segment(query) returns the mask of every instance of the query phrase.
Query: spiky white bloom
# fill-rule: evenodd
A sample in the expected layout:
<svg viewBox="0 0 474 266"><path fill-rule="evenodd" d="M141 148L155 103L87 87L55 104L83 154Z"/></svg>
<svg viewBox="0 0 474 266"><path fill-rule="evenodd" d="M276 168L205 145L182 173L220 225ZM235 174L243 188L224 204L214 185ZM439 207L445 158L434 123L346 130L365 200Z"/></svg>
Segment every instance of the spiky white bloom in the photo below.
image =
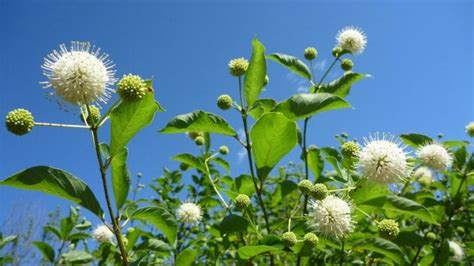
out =
<svg viewBox="0 0 474 266"><path fill-rule="evenodd" d="M356 27L350 26L351 27L346 27L341 30L338 34L336 40L337 38L337 45L343 49L349 51L353 54L358 54L362 53L365 48L367 43L367 39L364 33L361 29Z"/></svg>
<svg viewBox="0 0 474 266"><path fill-rule="evenodd" d="M452 163L452 156L445 147L440 144L436 143L432 143L423 146L416 152L419 158L423 164L433 169L440 171L444 170L450 167Z"/></svg>
<svg viewBox="0 0 474 266"><path fill-rule="evenodd" d="M344 200L332 195L330 195L320 201L310 201L310 208L308 224L322 233L330 237L337 238L343 238L353 230L354 225L352 219L352 208L350 204Z"/></svg>
<svg viewBox="0 0 474 266"><path fill-rule="evenodd" d="M176 213L178 220L188 223L192 224L196 224L197 223L201 220L202 216L202 212L200 206L192 202L183 202L179 207Z"/></svg>
<svg viewBox="0 0 474 266"><path fill-rule="evenodd" d="M116 80L114 77L115 73L114 66L108 55L101 52L100 48L96 48L87 42L72 41L69 51L64 44L61 44L59 50L54 50L44 58L43 69L43 74L47 77L47 81L42 82L45 88L51 87L55 90L55 94L67 102L77 105L88 104L98 101L105 103L111 98L111 92L115 91L109 87L114 84Z"/></svg>
<svg viewBox="0 0 474 266"><path fill-rule="evenodd" d="M430 169L426 167L419 167L413 174L413 175L420 184L424 185L428 185L432 183L433 177L432 173Z"/></svg>
<svg viewBox="0 0 474 266"><path fill-rule="evenodd" d="M102 243L105 242L111 242L114 236L113 232L106 226L104 225L100 225L96 227L96 228L92 233L92 237L97 241Z"/></svg>
<svg viewBox="0 0 474 266"><path fill-rule="evenodd" d="M457 243L453 241L448 241L449 247L451 251L454 254L451 256L451 260L459 262L464 258L464 251L462 247Z"/></svg>
<svg viewBox="0 0 474 266"><path fill-rule="evenodd" d="M359 160L358 161L358 166L363 176L367 177L370 180L380 184L386 184L403 180L408 173L407 154L404 150L404 148L399 141L392 136L383 134L381 139L377 133L376 135L364 139L364 146L358 153Z"/></svg>

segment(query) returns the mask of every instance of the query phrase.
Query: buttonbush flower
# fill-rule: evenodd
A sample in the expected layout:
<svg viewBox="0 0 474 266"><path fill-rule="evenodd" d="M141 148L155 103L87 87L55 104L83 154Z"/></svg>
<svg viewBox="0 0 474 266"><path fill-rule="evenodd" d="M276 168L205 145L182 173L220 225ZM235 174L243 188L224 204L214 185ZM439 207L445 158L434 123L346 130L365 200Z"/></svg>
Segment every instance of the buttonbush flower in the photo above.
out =
<svg viewBox="0 0 474 266"><path fill-rule="evenodd" d="M436 143L431 143L433 144L428 144L421 147L417 152L418 157L424 165L429 167L435 170L441 171L446 169L450 167L452 163L452 156L445 147L440 144Z"/></svg>
<svg viewBox="0 0 474 266"><path fill-rule="evenodd" d="M100 49L87 42L83 42L73 41L69 50L67 49L66 45L61 44L59 50L55 50L44 58L44 62L42 66L44 73L48 80L41 83L47 88L51 87L55 90L54 94L58 96L67 102L77 105L88 104L98 101L105 103L110 99L113 91L110 87L116 81L114 77L115 74L114 65L107 54L102 53Z"/></svg>
<svg viewBox="0 0 474 266"><path fill-rule="evenodd" d="M144 97L146 93L147 89L145 81L138 75L129 74L122 77L122 78L118 83L117 92L124 101L131 102L136 101Z"/></svg>
<svg viewBox="0 0 474 266"><path fill-rule="evenodd" d="M304 57L308 60L312 60L316 58L318 53L317 54L317 50L313 47L309 47L304 50Z"/></svg>
<svg viewBox="0 0 474 266"><path fill-rule="evenodd" d="M179 207L176 213L178 220L191 224L198 224L202 217L202 212L200 207L196 204L192 202L183 202Z"/></svg>
<svg viewBox="0 0 474 266"><path fill-rule="evenodd" d="M245 194L240 194L235 198L234 202L237 208L240 209L245 209L250 205L251 201L249 197Z"/></svg>
<svg viewBox="0 0 474 266"><path fill-rule="evenodd" d="M353 54L358 54L362 53L365 48L367 43L367 39L364 33L361 29L351 26L343 29L338 33L337 38L337 46L342 48L344 50L349 51Z"/></svg>
<svg viewBox="0 0 474 266"><path fill-rule="evenodd" d="M297 236L292 232L286 232L282 235L281 239L284 245L288 247L292 247L293 246L297 243Z"/></svg>
<svg viewBox="0 0 474 266"><path fill-rule="evenodd" d="M335 238L343 238L353 230L352 211L351 205L346 201L335 196L331 195L320 201L310 201L309 205L310 209L308 222L309 226L320 231L322 233L327 236Z"/></svg>
<svg viewBox="0 0 474 266"><path fill-rule="evenodd" d="M391 240L397 237L400 231L398 222L395 221L391 219L384 219L378 223L378 230L381 237Z"/></svg>
<svg viewBox="0 0 474 266"><path fill-rule="evenodd" d="M114 236L113 232L106 226L104 225L100 225L96 227L96 228L92 233L92 237L97 241L101 243L106 242L111 242Z"/></svg>
<svg viewBox="0 0 474 266"><path fill-rule="evenodd" d="M34 119L30 111L20 108L16 109L9 112L6 117L5 124L8 130L14 134L19 136L24 135L30 132L32 129L34 125Z"/></svg>
<svg viewBox="0 0 474 266"><path fill-rule="evenodd" d="M459 262L463 260L464 256L464 251L462 247L456 242L452 241L448 241L449 246L450 250L453 254L451 257L451 260Z"/></svg>
<svg viewBox="0 0 474 266"><path fill-rule="evenodd" d="M249 64L247 60L244 58L237 58L231 60L228 65L230 74L237 77L242 76L247 70Z"/></svg>

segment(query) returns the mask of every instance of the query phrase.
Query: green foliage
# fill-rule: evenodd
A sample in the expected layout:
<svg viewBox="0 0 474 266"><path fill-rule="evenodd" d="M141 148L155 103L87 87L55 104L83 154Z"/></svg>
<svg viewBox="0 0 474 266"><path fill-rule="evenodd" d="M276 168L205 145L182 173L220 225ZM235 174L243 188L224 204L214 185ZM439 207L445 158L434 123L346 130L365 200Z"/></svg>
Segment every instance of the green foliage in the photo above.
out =
<svg viewBox="0 0 474 266"><path fill-rule="evenodd" d="M252 106L259 96L264 86L266 73L266 69L265 50L264 46L255 38L252 43L253 49L252 56L245 76L244 87L246 102L248 106Z"/></svg>
<svg viewBox="0 0 474 266"><path fill-rule="evenodd" d="M294 73L306 79L310 80L312 75L311 76L311 72L307 66L299 59L293 56L288 55L279 53L275 53L268 56L267 57L267 58L280 64L284 66Z"/></svg>
<svg viewBox="0 0 474 266"><path fill-rule="evenodd" d="M204 132L234 136L237 134L234 129L230 126L226 120L220 116L207 112L200 110L191 113L180 115L172 119L164 128L159 131L162 133L185 133L193 131Z"/></svg>

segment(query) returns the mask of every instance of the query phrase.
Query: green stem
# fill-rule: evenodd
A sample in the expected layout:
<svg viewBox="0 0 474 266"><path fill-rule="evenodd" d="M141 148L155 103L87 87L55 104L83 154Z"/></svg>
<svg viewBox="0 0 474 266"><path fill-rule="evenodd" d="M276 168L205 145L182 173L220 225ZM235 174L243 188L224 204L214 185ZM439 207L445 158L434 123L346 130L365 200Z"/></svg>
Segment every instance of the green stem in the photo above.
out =
<svg viewBox="0 0 474 266"><path fill-rule="evenodd" d="M33 123L37 126L47 126L54 127L71 128L89 129L91 128L89 126L81 125L63 124L55 123L39 122L35 122Z"/></svg>
<svg viewBox="0 0 474 266"><path fill-rule="evenodd" d="M224 199L215 185L215 182L212 177L208 166L208 161L218 155L220 153L215 153L215 154L209 157L205 160L205 165L206 175L207 175L212 186L214 190L218 196L220 200L222 205L226 210L230 211L230 207L229 206Z"/></svg>
<svg viewBox="0 0 474 266"><path fill-rule="evenodd" d="M411 265L416 265L417 260L420 253L423 247L423 245L420 245L417 251L415 256L412 260L410 264Z"/></svg>
<svg viewBox="0 0 474 266"><path fill-rule="evenodd" d="M343 238L341 241L340 261L340 265L342 266L344 262L344 254L345 256L344 250L344 246L345 242Z"/></svg>

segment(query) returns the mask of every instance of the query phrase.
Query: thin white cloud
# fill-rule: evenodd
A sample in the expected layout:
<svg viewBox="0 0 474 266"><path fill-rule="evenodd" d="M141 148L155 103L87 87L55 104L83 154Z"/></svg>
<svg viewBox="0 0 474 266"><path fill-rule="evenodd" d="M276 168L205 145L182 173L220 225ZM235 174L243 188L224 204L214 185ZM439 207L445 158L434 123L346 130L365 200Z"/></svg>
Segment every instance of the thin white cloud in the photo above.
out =
<svg viewBox="0 0 474 266"><path fill-rule="evenodd" d="M326 70L327 61L328 60L324 59L320 61L317 61L317 62L313 64L313 68L315 71L319 71L322 72Z"/></svg>
<svg viewBox="0 0 474 266"><path fill-rule="evenodd" d="M238 164L242 163L242 162L246 156L247 154L247 150L243 147L242 147L237 154L238 160L237 159Z"/></svg>

